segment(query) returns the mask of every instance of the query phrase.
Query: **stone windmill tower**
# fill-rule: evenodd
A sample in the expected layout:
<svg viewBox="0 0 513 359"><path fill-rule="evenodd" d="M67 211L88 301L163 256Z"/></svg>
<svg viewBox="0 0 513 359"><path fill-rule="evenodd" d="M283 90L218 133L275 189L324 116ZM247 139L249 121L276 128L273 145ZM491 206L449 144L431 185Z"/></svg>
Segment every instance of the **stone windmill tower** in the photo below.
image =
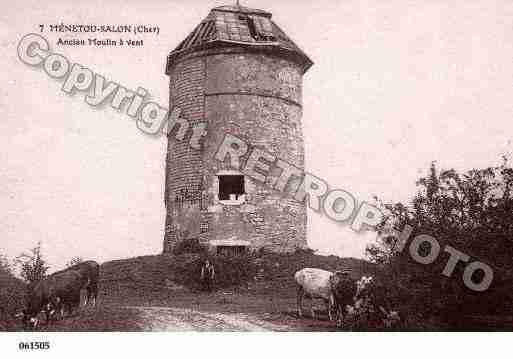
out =
<svg viewBox="0 0 513 359"><path fill-rule="evenodd" d="M313 63L271 19L272 13L237 5L216 7L167 57L166 73L170 79L170 109L177 107L181 109L181 116L193 124L204 122L208 125L201 149L191 148L187 140L179 141L170 135L167 154L165 190L166 220L164 252L168 252L181 240L196 240L217 250L267 247L276 251L289 251L306 246L306 206L264 185L255 183L251 178L221 162L215 160L214 155L226 134L234 135L251 145L265 150L304 170L304 146L302 132L302 76ZM279 176L279 172L270 174L270 182Z"/></svg>

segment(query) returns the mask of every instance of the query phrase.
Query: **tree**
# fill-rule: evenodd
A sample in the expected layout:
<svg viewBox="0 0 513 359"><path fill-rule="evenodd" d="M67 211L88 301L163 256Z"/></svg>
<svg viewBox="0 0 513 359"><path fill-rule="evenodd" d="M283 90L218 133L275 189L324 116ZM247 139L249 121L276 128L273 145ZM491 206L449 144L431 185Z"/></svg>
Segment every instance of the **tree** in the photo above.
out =
<svg viewBox="0 0 513 359"><path fill-rule="evenodd" d="M24 303L25 290L26 288L23 282L14 276L12 266L6 257L0 254L0 330L15 330L19 327L17 321L13 318L12 314L18 312L22 307Z"/></svg>
<svg viewBox="0 0 513 359"><path fill-rule="evenodd" d="M409 206L400 203L380 205L386 215L379 229L380 236L378 242L368 247L368 254L371 260L378 262L389 262L396 254L396 238L390 235L392 228L402 229L406 224L415 227L415 231L431 235L441 241L450 241L464 247L473 253L467 253L485 260L494 260L499 267L510 266L510 259L513 254L513 198L512 194L513 184L513 170L508 164L507 159L503 157L503 163L497 167L491 167L479 170L474 169L462 174L457 173L454 169L438 171L434 162L430 167L428 176L420 178L417 182L419 189Z"/></svg>
<svg viewBox="0 0 513 359"><path fill-rule="evenodd" d="M15 261L20 267L20 274L23 279L29 284L33 284L39 281L44 278L49 268L46 261L43 257L41 247L41 242L38 242L37 246L31 249L29 253L23 253L17 257Z"/></svg>
<svg viewBox="0 0 513 359"><path fill-rule="evenodd" d="M381 264L399 285L407 288L409 293L414 293L418 303L422 303L420 307L433 308L435 302L439 310L450 312L450 309L460 311L491 311L504 308L504 302L511 301L510 288L513 278L511 259L513 255L513 170L505 157L499 166L470 170L464 173L459 173L453 169L447 170L438 170L436 163L432 162L427 176L420 178L417 182L418 191L408 204L378 202L386 217L378 228L378 240L367 247L367 255L371 261ZM461 277L464 265L460 263L451 278L440 276L448 257L443 251L432 265L421 265L413 261L406 248L402 252L398 248L398 239L392 229L402 230L407 223L414 228L410 240L418 234L427 234L437 239L442 249L448 244L469 255L471 259L487 263L494 269L494 280L487 292L478 298L462 284ZM478 301L486 303L477 308ZM419 251L429 250L429 245Z"/></svg>

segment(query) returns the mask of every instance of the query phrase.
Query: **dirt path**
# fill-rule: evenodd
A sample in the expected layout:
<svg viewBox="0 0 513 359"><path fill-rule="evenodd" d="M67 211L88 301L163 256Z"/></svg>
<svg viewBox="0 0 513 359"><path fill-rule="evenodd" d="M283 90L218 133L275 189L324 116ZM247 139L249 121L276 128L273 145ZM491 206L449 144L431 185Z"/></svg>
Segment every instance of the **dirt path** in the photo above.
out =
<svg viewBox="0 0 513 359"><path fill-rule="evenodd" d="M238 313L231 313L229 314L204 312L190 309L163 307L152 307L132 306L127 308L138 311L140 323L144 330L155 331L284 331L292 329L289 326L273 324L260 319L253 315Z"/></svg>

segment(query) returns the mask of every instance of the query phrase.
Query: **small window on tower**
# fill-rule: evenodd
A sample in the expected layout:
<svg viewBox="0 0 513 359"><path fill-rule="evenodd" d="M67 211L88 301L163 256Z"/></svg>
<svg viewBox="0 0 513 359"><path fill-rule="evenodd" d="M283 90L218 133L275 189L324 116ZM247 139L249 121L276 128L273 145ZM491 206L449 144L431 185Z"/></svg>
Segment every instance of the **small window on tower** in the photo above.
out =
<svg viewBox="0 0 513 359"><path fill-rule="evenodd" d="M238 200L240 196L244 195L245 191L244 186L244 175L218 175L219 181L219 200Z"/></svg>
<svg viewBox="0 0 513 359"><path fill-rule="evenodd" d="M270 20L264 17L256 16L249 16L248 19L248 24L251 29L249 30L257 35L253 37L258 41L274 41L276 40L274 36L273 31L272 25Z"/></svg>
<svg viewBox="0 0 513 359"><path fill-rule="evenodd" d="M255 23L253 19L249 17L246 18L246 19L249 31L252 38L258 41L259 40L259 36L257 32Z"/></svg>
<svg viewBox="0 0 513 359"><path fill-rule="evenodd" d="M239 16L239 20L245 21L251 37L255 40L259 42L266 41L275 41L276 39L273 33L272 25L269 19L263 17L257 16L249 16L245 15L243 16Z"/></svg>

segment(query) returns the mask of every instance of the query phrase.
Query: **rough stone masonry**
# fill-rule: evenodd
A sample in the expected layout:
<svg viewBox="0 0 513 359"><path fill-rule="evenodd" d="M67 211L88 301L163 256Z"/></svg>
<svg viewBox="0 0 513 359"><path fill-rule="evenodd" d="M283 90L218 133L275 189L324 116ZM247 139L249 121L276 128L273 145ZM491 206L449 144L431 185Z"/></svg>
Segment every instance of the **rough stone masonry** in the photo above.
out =
<svg viewBox="0 0 513 359"><path fill-rule="evenodd" d="M271 19L272 15L265 11L238 6L221 6L211 10L208 16L168 55L166 73L170 79L170 109L180 107L182 116L192 124L206 122L208 132L200 149L191 148L187 140L179 141L169 134L166 162L165 194L166 218L164 252L170 252L178 242L197 239L211 248L232 247L267 248L274 251L288 251L306 247L306 204L298 202L281 192L272 190L270 186L260 184L229 166L229 161L217 162L213 157L226 134L231 134L304 170L304 145L302 131L302 76L312 64L311 60L297 47ZM267 180L271 184L280 176L279 172L270 174Z"/></svg>

